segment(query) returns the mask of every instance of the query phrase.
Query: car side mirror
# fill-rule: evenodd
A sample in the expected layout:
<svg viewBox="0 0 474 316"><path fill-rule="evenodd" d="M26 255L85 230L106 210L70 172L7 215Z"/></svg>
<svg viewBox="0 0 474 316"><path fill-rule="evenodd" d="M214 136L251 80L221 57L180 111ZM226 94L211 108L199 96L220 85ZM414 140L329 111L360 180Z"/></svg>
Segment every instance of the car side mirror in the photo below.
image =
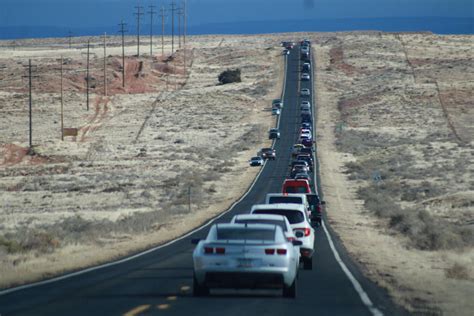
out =
<svg viewBox="0 0 474 316"><path fill-rule="evenodd" d="M292 243L294 246L300 246L304 243L301 241L297 240L293 240Z"/></svg>
<svg viewBox="0 0 474 316"><path fill-rule="evenodd" d="M197 245L200 241L202 239L197 238L195 238L191 240L191 243L195 245Z"/></svg>
<svg viewBox="0 0 474 316"><path fill-rule="evenodd" d="M301 231L297 231L296 233L295 231L295 235L297 238L301 238L304 237L304 233Z"/></svg>

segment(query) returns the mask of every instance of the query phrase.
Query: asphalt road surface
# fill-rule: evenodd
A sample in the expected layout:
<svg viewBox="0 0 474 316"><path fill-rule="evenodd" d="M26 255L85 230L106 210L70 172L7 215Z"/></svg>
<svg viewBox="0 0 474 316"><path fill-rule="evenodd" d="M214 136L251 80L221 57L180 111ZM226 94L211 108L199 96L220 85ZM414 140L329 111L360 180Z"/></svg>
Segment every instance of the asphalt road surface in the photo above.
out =
<svg viewBox="0 0 474 316"><path fill-rule="evenodd" d="M346 254L337 239L332 233L332 246L324 229L331 231L327 224L316 229L315 253L312 270L300 270L296 299L282 298L280 290L211 290L211 297L192 297L192 277L193 273L192 252L195 246L191 244L191 238L205 238L209 225L180 240L128 261L94 270L53 282L20 289L9 293L0 292L0 316L21 315L218 315L379 315L399 315L407 313L391 302L386 292L364 277ZM227 222L236 214L249 212L253 204L263 203L265 195L270 192L280 192L282 183L287 175L290 161L290 148L295 142L300 124L299 105L299 88L309 88L313 99L313 81L300 81L299 47L297 45L285 58L287 62L284 92L284 105L279 124L282 138L274 143L277 154L276 161L268 161L248 194L227 213L215 221ZM314 113L318 111L313 101Z"/></svg>

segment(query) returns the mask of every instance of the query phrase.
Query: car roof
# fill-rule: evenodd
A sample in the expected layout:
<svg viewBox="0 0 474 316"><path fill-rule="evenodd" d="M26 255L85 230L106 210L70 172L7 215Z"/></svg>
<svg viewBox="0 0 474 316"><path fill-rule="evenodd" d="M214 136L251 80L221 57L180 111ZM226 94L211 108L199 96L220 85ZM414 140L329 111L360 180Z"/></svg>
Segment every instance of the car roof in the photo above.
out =
<svg viewBox="0 0 474 316"><path fill-rule="evenodd" d="M285 218L283 215L269 214L239 214L234 216L233 220L239 220L256 219L275 220L285 220Z"/></svg>
<svg viewBox="0 0 474 316"><path fill-rule="evenodd" d="M288 196L293 197L291 196L296 197L306 197L306 194L298 193L269 193L268 192L267 197L276 196Z"/></svg>
<svg viewBox="0 0 474 316"><path fill-rule="evenodd" d="M255 210L267 210L276 209L289 210L300 211L305 212L305 206L301 204L278 203L277 203L275 204L257 204L252 206L252 212Z"/></svg>
<svg viewBox="0 0 474 316"><path fill-rule="evenodd" d="M248 228L266 230L273 230L276 228L274 227L279 227L278 225L266 224L254 223L256 224L250 224L230 223L215 223L217 224L212 225L218 229L222 229L241 228Z"/></svg>

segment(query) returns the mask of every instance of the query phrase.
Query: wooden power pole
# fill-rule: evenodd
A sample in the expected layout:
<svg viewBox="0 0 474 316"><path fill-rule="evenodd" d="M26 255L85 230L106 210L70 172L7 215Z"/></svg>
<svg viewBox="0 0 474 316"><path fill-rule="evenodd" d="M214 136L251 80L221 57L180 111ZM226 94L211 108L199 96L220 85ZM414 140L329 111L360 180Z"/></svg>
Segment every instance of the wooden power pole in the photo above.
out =
<svg viewBox="0 0 474 316"><path fill-rule="evenodd" d="M139 5L135 7L137 10L137 12L135 14L137 18L137 57L141 56L140 55L140 24L141 16L145 15L142 12L143 7Z"/></svg>
<svg viewBox="0 0 474 316"><path fill-rule="evenodd" d="M150 10L148 13L150 14L150 57L154 56L153 55L153 26L154 16L157 12L154 9L157 7L153 5L151 5L149 6Z"/></svg>
<svg viewBox="0 0 474 316"><path fill-rule="evenodd" d="M32 80L33 78L37 78L39 76L33 76L32 73L32 68L33 68L32 64L31 59L29 59L28 68L28 76L22 76L28 78L29 86L29 147L28 154L32 155L34 154L32 138L32 102L33 104L32 95Z"/></svg>
<svg viewBox="0 0 474 316"><path fill-rule="evenodd" d="M165 24L165 10L163 6L162 6L160 11L162 26L162 35L161 39L162 47L162 56L164 56L164 42Z"/></svg>
<svg viewBox="0 0 474 316"><path fill-rule="evenodd" d="M61 106L60 110L61 112L60 116L61 132L61 140L64 141L64 106L63 87L63 67L64 63L63 56L61 56L60 74L61 78L60 82L61 94L60 93L61 99Z"/></svg>
<svg viewBox="0 0 474 316"><path fill-rule="evenodd" d="M171 31L172 39L171 56L174 52L174 16L176 9L176 4L173 0L171 4L171 16L172 20Z"/></svg>
<svg viewBox="0 0 474 316"><path fill-rule="evenodd" d="M103 41L104 55L103 68L104 72L104 96L107 96L107 44L106 39L107 35L105 32L104 35Z"/></svg>
<svg viewBox="0 0 474 316"><path fill-rule="evenodd" d="M87 112L89 109L89 99L90 81L90 76L89 72L90 66L90 39L88 39L87 46L87 57L86 82L86 106Z"/></svg>
<svg viewBox="0 0 474 316"><path fill-rule="evenodd" d="M122 20L120 24L119 23L120 28L119 33L121 33L122 43L122 87L125 88L125 45L125 41L124 36L127 31L126 29L125 31L125 27L127 24Z"/></svg>

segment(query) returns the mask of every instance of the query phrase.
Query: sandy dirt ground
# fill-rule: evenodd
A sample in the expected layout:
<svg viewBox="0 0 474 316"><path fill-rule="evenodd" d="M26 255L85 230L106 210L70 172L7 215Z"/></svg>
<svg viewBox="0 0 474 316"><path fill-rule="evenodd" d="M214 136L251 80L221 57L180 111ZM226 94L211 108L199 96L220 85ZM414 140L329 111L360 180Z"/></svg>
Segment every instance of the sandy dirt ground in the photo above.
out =
<svg viewBox="0 0 474 316"><path fill-rule="evenodd" d="M318 151L329 222L366 275L388 290L395 300L415 314L442 315L470 315L474 307L472 296L474 292L474 253L472 235L467 234L466 241L456 232L472 232L474 220L473 154L474 88L473 36L440 36L428 34L387 34L374 32L370 33L327 34L314 36L317 68L318 138ZM393 227L409 216L384 215L384 201L377 207L367 203L371 197L364 188L368 188L388 201L386 207L400 208L399 214L411 211L438 225L441 231L427 233L429 226L425 223L416 231L418 224L404 222L406 233ZM375 216L370 208L378 210L380 216Z"/></svg>
<svg viewBox="0 0 474 316"><path fill-rule="evenodd" d="M271 115L270 101L281 94L284 64L278 39L271 36L263 38L246 36L240 37L199 36L188 39L187 50L181 49L174 56L133 57L135 46L126 47L126 87L121 86L121 49L116 38L110 38L107 54L107 97L104 90L103 51L100 38L94 38L91 45L90 84L90 109L86 111L86 39L76 40L71 50L63 40L27 40L13 48L6 43L0 46L0 201L0 287L11 286L117 258L179 236L225 210L244 193L260 169L248 167L247 160L263 146L268 146L267 130L275 125L275 117ZM24 77L29 58L34 66L33 91L33 135L34 155L28 155L28 84ZM63 56L64 128L77 128L78 134L60 139L60 61ZM229 68L241 68L242 82L218 86L217 74ZM185 76L184 58L188 69Z"/></svg>

